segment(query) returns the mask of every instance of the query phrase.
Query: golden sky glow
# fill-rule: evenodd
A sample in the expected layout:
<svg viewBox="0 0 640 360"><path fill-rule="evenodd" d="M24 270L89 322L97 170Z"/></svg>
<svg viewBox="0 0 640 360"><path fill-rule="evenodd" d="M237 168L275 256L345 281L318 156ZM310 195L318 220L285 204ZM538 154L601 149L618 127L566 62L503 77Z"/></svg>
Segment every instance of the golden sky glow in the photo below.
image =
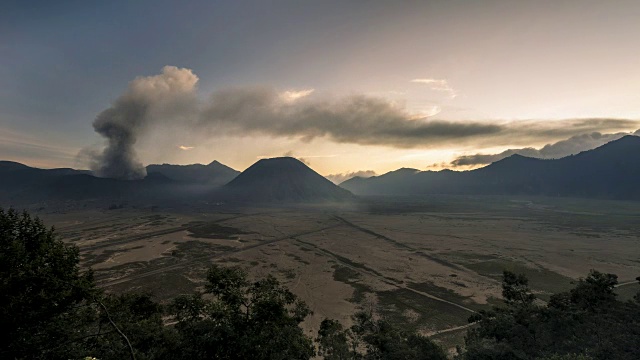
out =
<svg viewBox="0 0 640 360"><path fill-rule="evenodd" d="M122 98L157 102L152 117L136 135L134 149L141 163L209 163L214 159L242 171L261 157L289 155L303 158L322 175L368 170L382 173L402 167L436 170L449 167L460 157L540 147L573 138L544 156L556 156L596 146L612 137L586 134L632 133L640 127L640 47L636 46L640 33L640 3L636 1L462 1L395 3L379 1L274 4L195 1L190 8L141 2L124 10L110 5L68 4L59 8L15 7L1 15L0 49L5 49L0 60L0 158L45 167L87 167L87 154L104 148L104 139L94 132L93 121ZM175 66L173 75L162 74L166 65Z"/></svg>

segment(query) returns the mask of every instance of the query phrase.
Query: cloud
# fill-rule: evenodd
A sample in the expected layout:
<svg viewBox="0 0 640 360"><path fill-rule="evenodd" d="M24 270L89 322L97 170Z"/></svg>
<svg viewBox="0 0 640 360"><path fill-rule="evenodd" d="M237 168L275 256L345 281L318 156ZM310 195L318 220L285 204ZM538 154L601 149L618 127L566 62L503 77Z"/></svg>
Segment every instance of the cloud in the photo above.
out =
<svg viewBox="0 0 640 360"><path fill-rule="evenodd" d="M93 123L95 131L107 140L105 146L101 151L88 151L90 167L98 176L126 179L137 179L145 176L145 168L137 158L136 145L139 139L153 131L168 132L179 131L188 136L189 143L194 144L223 136L268 136L276 138L290 138L308 141L318 138L339 143L407 148L432 148L458 146L495 146L504 145L517 146L557 140L583 133L625 131L638 128L639 122L625 119L572 119L561 121L454 121L432 120L425 116L411 112L394 102L383 98L361 95L327 98L314 96L313 89L283 92L271 87L247 87L223 88L213 92L208 99L197 95L198 77L189 69L166 66L159 75L135 78L112 105L97 116ZM448 86L444 80L430 79L414 79L437 87Z"/></svg>
<svg viewBox="0 0 640 360"><path fill-rule="evenodd" d="M315 91L313 90L315 89L306 89L308 90L292 91L285 91L280 94L281 98L286 102L293 102L301 98L308 96Z"/></svg>
<svg viewBox="0 0 640 360"><path fill-rule="evenodd" d="M408 119L411 120L422 120L427 118L432 117L438 114L442 111L441 107L437 105L432 105L422 110L411 115L412 116Z"/></svg>
<svg viewBox="0 0 640 360"><path fill-rule="evenodd" d="M447 169L451 167L451 164L446 162L440 162L436 163L433 163L426 166L427 171L428 170L437 171Z"/></svg>
<svg viewBox="0 0 640 360"><path fill-rule="evenodd" d="M442 79L422 78L415 78L417 79L413 79L409 82L424 84L434 84L440 87L447 86L447 81Z"/></svg>
<svg viewBox="0 0 640 360"><path fill-rule="evenodd" d="M347 172L327 175L324 177L336 184L339 184L350 179L356 177L360 177L367 178L378 175L372 170L363 170L365 171Z"/></svg>
<svg viewBox="0 0 640 360"><path fill-rule="evenodd" d="M194 147L192 146L185 146L181 145L177 147L181 150L188 151L194 149Z"/></svg>
<svg viewBox="0 0 640 360"><path fill-rule="evenodd" d="M199 78L188 69L182 69L172 66L165 66L160 75L136 78L129 85L125 93L115 100L111 107L101 112L93 122L94 130L106 139L106 146L101 152L86 151L90 158L90 168L97 176L124 179L138 179L146 176L146 169L137 158L135 146L139 136L144 133L151 124L166 121L175 121L189 113L195 108L195 88Z"/></svg>
<svg viewBox="0 0 640 360"><path fill-rule="evenodd" d="M449 164L454 167L463 166L470 166L490 164L515 154L537 158L549 159L560 158L596 148L607 143L618 139L629 134L624 132L605 134L597 132L579 135L570 137L570 138L546 145L540 149L536 149L531 147L516 149L509 149L497 154L478 154L459 156ZM640 135L640 129L634 133Z"/></svg>
<svg viewBox="0 0 640 360"><path fill-rule="evenodd" d="M60 163L73 163L77 156L77 149L64 146L46 136L41 137L30 134L12 130L4 127L0 127L0 159L5 160L10 160L24 163L30 166L35 166L49 168L54 167Z"/></svg>
<svg viewBox="0 0 640 360"><path fill-rule="evenodd" d="M410 80L410 82L419 84L428 85L431 90L443 92L447 93L450 98L456 98L458 95L457 91L449 85L447 80L443 79L423 78L417 78Z"/></svg>
<svg viewBox="0 0 640 360"><path fill-rule="evenodd" d="M293 157L305 164L305 165L310 166L311 166L311 164L309 160L305 157L296 157L294 154L293 150L289 150L282 155L282 157Z"/></svg>
<svg viewBox="0 0 640 360"><path fill-rule="evenodd" d="M204 108L200 118L200 127L207 128L219 134L223 133L237 136L258 135L297 138L308 141L318 138L324 138L335 142L365 145L379 145L400 148L433 148L444 145L487 144L495 145L552 141L582 133L598 131L625 130L638 126L639 122L625 119L572 119L561 121L520 121L506 122L430 120L426 118L415 119L415 115L385 99L359 95L345 97L332 100L312 99L290 103L283 102L275 89L254 87L227 89L216 91Z"/></svg>
<svg viewBox="0 0 640 360"><path fill-rule="evenodd" d="M201 114L200 126L221 133L240 136L253 135L267 135L277 137L295 137L308 141L321 137L340 143L349 143L365 145L382 145L402 148L429 147L452 139L471 138L499 133L502 129L499 125L477 122L461 122L414 120L414 115L384 99L361 95L357 95L331 100L319 100L307 99L290 103L283 101L275 89L254 87L226 89L215 92Z"/></svg>
<svg viewBox="0 0 640 360"><path fill-rule="evenodd" d="M307 155L299 156L295 155L294 151L292 150L288 150L290 151L287 151L281 155L261 155L256 157L259 159L267 159L277 157L291 157L295 158L300 161L306 165L310 167L311 166L311 162L310 158L332 158L337 156L332 154L330 155Z"/></svg>

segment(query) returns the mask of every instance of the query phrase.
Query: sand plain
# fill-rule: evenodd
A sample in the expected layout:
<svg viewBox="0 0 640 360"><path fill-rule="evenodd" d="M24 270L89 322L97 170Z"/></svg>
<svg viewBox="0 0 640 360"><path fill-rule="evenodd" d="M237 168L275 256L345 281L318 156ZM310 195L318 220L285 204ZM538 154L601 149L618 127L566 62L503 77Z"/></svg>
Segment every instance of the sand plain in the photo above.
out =
<svg viewBox="0 0 640 360"><path fill-rule="evenodd" d="M500 303L500 277L504 269L526 274L533 289L543 301L552 293L568 289L576 279L587 274L590 269L617 274L622 285L618 290L622 298L630 298L640 287L634 280L640 273L640 203L631 202L529 197L432 196L421 198L365 198L356 206L238 207L222 206L174 209L158 207L142 209L68 209L64 211L42 209L37 213L47 225L55 225L59 237L80 247L83 266L92 268L101 287L110 292L149 292L161 301L200 289L210 263L243 266L254 278L270 274L278 278L312 308L314 314L305 321L305 330L315 333L324 317L337 319L349 326L352 314L359 309L371 309L394 322L430 335L447 346L462 342L468 318L474 312Z"/></svg>

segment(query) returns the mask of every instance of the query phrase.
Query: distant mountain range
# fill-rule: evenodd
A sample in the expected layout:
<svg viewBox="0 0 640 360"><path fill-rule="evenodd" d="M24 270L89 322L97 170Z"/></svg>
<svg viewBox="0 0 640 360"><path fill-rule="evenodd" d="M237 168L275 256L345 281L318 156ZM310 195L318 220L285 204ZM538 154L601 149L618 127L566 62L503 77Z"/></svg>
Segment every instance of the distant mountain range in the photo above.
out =
<svg viewBox="0 0 640 360"><path fill-rule="evenodd" d="M129 181L95 177L90 171L65 168L55 169L45 169L33 168L19 163L0 160L0 204L22 204L36 202L44 202L66 200L82 200L102 198L124 198L152 196L160 192L160 188L166 188L174 182L161 174L151 174L144 179L140 180Z"/></svg>
<svg viewBox="0 0 640 360"><path fill-rule="evenodd" d="M214 161L207 165L197 164L186 165L158 164L147 165L146 169L148 174L161 174L172 180L192 184L198 184L212 186L221 186L226 184L241 173L217 161Z"/></svg>
<svg viewBox="0 0 640 360"><path fill-rule="evenodd" d="M640 137L629 135L594 149L560 159L546 160L514 155L479 169L468 171L421 171L414 169L401 169L379 176L367 178L353 178L339 185L357 195L399 195L444 194L503 195L536 195L630 200L640 200Z"/></svg>
<svg viewBox="0 0 640 360"><path fill-rule="evenodd" d="M141 202L166 203L178 201L244 202L261 203L299 203L330 202L348 200L354 198L350 192L339 187L320 175L298 160L291 158L276 158L260 160L242 173L215 161L207 165L196 164L192 165L151 165L147 166L148 176L140 180L120 180L95 177L87 170L61 169L40 169L9 161L0 161L0 206L21 206L25 204L56 202L70 200L90 200L111 201L115 203L132 202Z"/></svg>
<svg viewBox="0 0 640 360"><path fill-rule="evenodd" d="M296 159L288 157L260 160L241 173L215 161L207 165L148 165L148 176L141 180L128 181L94 177L89 171L69 169L40 169L9 161L0 161L0 206L72 200L133 201L161 202L181 201L187 203L195 201L261 203L303 203L349 201L356 195L414 196L428 194L513 195L536 195L611 199L640 200L640 136L626 136L595 149L557 160L544 160L514 155L479 169L468 171L423 171L403 168L380 176L350 179L337 186Z"/></svg>

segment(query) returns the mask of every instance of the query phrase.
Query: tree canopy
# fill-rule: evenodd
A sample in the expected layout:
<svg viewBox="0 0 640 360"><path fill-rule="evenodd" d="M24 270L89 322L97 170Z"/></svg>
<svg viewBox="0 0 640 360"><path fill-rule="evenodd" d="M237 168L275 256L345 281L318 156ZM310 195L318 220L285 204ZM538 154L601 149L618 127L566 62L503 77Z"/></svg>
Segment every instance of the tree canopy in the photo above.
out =
<svg viewBox="0 0 640 360"><path fill-rule="evenodd" d="M483 312L469 320L478 322L478 326L469 330L466 339L466 348L462 358L470 360L491 359L640 359L640 303L636 301L624 302L617 300L614 289L617 284L617 276L592 270L586 278L579 280L574 288L567 292L555 294L545 303L536 298L528 286L528 282L524 276L505 271L503 279L503 295L506 306Z"/></svg>
<svg viewBox="0 0 640 360"><path fill-rule="evenodd" d="M300 324L312 313L307 305L271 275L253 281L243 268L212 265L207 273L204 291L177 297L166 305L158 304L150 294L105 294L95 285L91 271L81 271L79 249L58 239L54 231L26 213L0 209L0 325L4 334L0 339L0 359L83 359L87 357L103 360L143 359L309 359L316 355L331 360L447 359L444 349L416 331L407 331L370 311L355 313L352 327L346 328L336 320L324 319L315 339L305 334ZM640 293L631 301L624 302L617 299L614 289L618 283L616 275L592 271L569 291L555 294L545 302L534 295L525 276L505 271L502 285L504 305L480 312L469 319L474 324L468 331L458 356L462 360L553 360L640 359Z"/></svg>
<svg viewBox="0 0 640 360"><path fill-rule="evenodd" d="M47 229L40 220L31 218L26 212L20 213L13 210L5 211L0 208L0 327L4 333L0 338L0 358L46 358L54 349L53 345L68 341L73 335L73 325L77 312L75 308L84 302L94 290L93 280L91 272L81 272L78 267L79 253L76 247L66 245L55 237L53 229Z"/></svg>
<svg viewBox="0 0 640 360"><path fill-rule="evenodd" d="M292 293L271 276L252 282L248 280L246 272L238 267L225 268L213 265L208 272L205 293L179 297L174 300L170 307L170 312L174 315L178 322L175 326L180 342L180 351L172 358L179 359L210 358L225 359L251 358L256 359L310 359L315 353L312 340L303 333L300 323L310 314L309 308Z"/></svg>

